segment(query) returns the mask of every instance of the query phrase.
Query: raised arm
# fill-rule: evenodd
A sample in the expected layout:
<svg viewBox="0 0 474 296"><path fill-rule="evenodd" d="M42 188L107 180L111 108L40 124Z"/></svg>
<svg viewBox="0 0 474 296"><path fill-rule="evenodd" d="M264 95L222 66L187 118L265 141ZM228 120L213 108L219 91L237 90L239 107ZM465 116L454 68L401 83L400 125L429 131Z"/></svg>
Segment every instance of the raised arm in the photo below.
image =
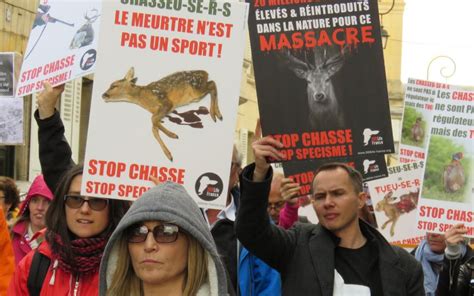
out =
<svg viewBox="0 0 474 296"><path fill-rule="evenodd" d="M296 230L286 231L270 223L270 219L267 212L268 198L272 176L272 170L265 158L272 157L278 160L283 159L275 147L281 148L281 144L277 141L269 137L265 137L254 142L252 145L255 157L255 163L248 166L244 169L240 177L240 187L241 191L240 206L236 222L236 233L238 238L249 251L272 267L280 271L286 266L286 261L290 259L295 246L296 236Z"/></svg>
<svg viewBox="0 0 474 296"><path fill-rule="evenodd" d="M55 108L57 102L64 90L64 85L53 87L48 82L44 83L45 89L37 96L37 102L38 108L34 115L38 125L39 157L43 175L46 183L53 193L62 174L74 164L72 157L72 151L67 141L64 136L65 131L63 123L58 112Z"/></svg>

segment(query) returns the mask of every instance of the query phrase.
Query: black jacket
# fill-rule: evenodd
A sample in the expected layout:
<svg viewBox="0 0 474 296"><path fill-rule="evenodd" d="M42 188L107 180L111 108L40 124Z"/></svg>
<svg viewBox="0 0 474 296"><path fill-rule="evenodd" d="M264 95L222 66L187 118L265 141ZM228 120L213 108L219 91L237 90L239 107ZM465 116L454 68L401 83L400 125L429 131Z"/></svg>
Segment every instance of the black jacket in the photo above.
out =
<svg viewBox="0 0 474 296"><path fill-rule="evenodd" d="M236 229L237 237L249 251L280 272L282 279L282 295L320 295L333 296L335 261L334 255L337 244L329 231L320 225L306 224L299 224L287 231L279 228L271 224L266 213L272 175L271 169L266 177L265 181L257 183L251 181L254 168L254 164L245 168L240 177L241 201L236 223ZM369 233L376 244L378 250L380 277L384 295L417 295L424 296L423 275L421 265L403 249L390 245L380 233L364 222L360 222L363 233Z"/></svg>
<svg viewBox="0 0 474 296"><path fill-rule="evenodd" d="M74 165L72 158L72 151L67 141L64 136L65 131L63 123L58 112L55 111L54 115L48 118L40 120L38 110L33 114L38 125L39 157L43 175L46 183L52 192L54 193L58 182L63 174L65 172Z"/></svg>
<svg viewBox="0 0 474 296"><path fill-rule="evenodd" d="M457 280L457 284L456 291L453 295L460 296L473 296L474 294L474 254L465 263L460 266Z"/></svg>
<svg viewBox="0 0 474 296"><path fill-rule="evenodd" d="M459 283L464 283L463 281L466 275L462 275L462 280L459 275L461 267L471 258L474 257L474 251L467 245L466 254L462 257L455 260L448 260L445 256L442 269L439 276L438 284L437 288L436 295L440 296L463 295L471 295L463 293L460 294L456 291L463 290L465 286L458 288ZM465 285L469 286L469 280ZM464 270L468 267L466 266L462 269ZM470 273L468 276L471 277Z"/></svg>

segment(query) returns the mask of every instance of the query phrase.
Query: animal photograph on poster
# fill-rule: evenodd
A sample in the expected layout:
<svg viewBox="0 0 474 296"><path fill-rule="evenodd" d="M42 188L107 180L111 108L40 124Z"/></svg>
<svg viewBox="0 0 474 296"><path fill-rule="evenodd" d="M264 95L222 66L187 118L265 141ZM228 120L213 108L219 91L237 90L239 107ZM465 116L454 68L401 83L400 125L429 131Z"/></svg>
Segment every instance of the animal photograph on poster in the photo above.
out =
<svg viewBox="0 0 474 296"><path fill-rule="evenodd" d="M134 67L130 67L124 78L112 82L109 88L103 93L102 97L105 102L127 102L136 104L149 111L152 115L152 132L155 138L158 142L163 152L170 161L173 161L173 155L166 145L161 137L160 133L163 133L170 138L178 139L178 135L167 128L162 124L165 117L175 124L181 124L194 120L189 126L201 129L202 125L198 115L205 115L209 114L214 122L223 120L218 104L217 86L215 82L208 79L208 73L202 70L190 71L180 71L169 75L161 79L142 86L136 84L138 77L135 77L135 72ZM174 109L200 101L210 94L210 104L209 111L204 107L186 112L179 113Z"/></svg>
<svg viewBox="0 0 474 296"><path fill-rule="evenodd" d="M402 214L408 213L412 211L417 208L418 203L419 195L419 189L415 192L410 192L402 194L399 198L394 196L394 192L391 191L386 194L383 199L376 204L376 211L385 213L387 219L381 226L382 230L386 228L390 223L390 235L393 236L395 235L395 230L397 222ZM382 224L382 221L378 222Z"/></svg>
<svg viewBox="0 0 474 296"><path fill-rule="evenodd" d="M426 147L427 131L427 123L422 114L415 109L410 107L406 107L405 110L402 126L402 141L404 144L418 147L422 148Z"/></svg>
<svg viewBox="0 0 474 296"><path fill-rule="evenodd" d="M422 190L424 198L449 201L462 202L467 202L472 194L471 189L472 185L471 183L472 176L468 176L472 169L472 159L466 156L469 155L464 146L452 141L451 139L445 137L433 135L430 140L430 147L428 152L427 163Z"/></svg>

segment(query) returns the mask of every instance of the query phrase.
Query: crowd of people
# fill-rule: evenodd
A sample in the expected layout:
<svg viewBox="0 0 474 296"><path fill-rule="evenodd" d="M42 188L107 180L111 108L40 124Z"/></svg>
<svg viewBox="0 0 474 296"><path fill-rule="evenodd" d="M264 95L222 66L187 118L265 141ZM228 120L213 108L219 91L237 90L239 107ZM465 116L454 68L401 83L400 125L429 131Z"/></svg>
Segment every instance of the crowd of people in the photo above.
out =
<svg viewBox="0 0 474 296"><path fill-rule="evenodd" d="M456 225L443 234L428 233L425 240L410 254L402 248L389 244L367 217L367 197L360 172L342 163L328 163L316 168L312 185L311 202L320 223L314 225L298 214L299 202L298 198L299 184L273 171L267 159L285 159L277 150L283 145L271 137L256 138L252 144L255 162L242 169L242 158L235 146L233 150L226 209L222 210L200 208L182 185L170 182L160 183L152 179L157 184L134 202L80 195L83 167L74 163L70 147L64 137L64 126L55 106L65 86L52 87L45 82L45 90L39 95L35 117L38 126L39 152L42 174L35 178L24 200L20 202L19 190L12 178L0 177L0 295L268 295L474 295L474 254L465 238L467 231L463 224Z"/></svg>

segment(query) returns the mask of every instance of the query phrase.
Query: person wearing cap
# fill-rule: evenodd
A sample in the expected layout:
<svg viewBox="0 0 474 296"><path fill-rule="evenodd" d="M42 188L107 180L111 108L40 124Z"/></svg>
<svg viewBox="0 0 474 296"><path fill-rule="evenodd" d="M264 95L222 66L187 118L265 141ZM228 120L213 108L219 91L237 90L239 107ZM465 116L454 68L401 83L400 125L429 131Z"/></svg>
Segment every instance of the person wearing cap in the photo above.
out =
<svg viewBox="0 0 474 296"><path fill-rule="evenodd" d="M42 235L39 235L39 231L45 227L45 216L50 203L53 198L53 194L45 183L44 180L43 175L38 175L32 183L27 194L26 198L21 205L19 216L12 229L12 242L15 255L15 263L18 264L21 259L30 251L37 248L42 239Z"/></svg>
<svg viewBox="0 0 474 296"><path fill-rule="evenodd" d="M183 186L172 182L165 182L153 187L134 202L127 213L123 217L107 243L100 266L99 277L99 295L129 296L142 295L195 295L218 296L229 295L225 269L221 261L213 238L197 204L186 191Z"/></svg>

